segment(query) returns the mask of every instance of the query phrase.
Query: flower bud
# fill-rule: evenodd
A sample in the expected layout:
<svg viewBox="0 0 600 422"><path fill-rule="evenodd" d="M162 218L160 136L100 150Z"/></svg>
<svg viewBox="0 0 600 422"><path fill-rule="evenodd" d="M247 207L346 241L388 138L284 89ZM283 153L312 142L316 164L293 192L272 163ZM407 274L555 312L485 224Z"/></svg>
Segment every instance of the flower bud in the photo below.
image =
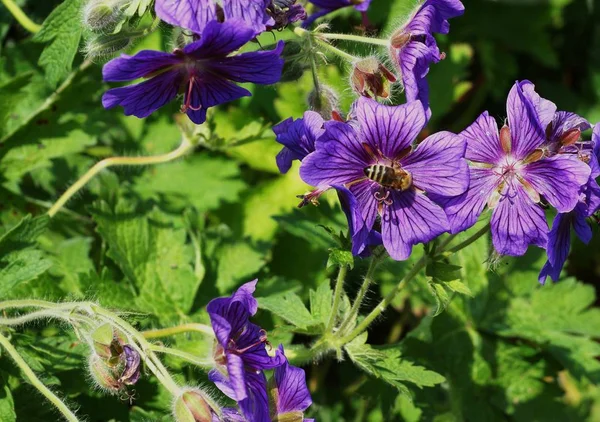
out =
<svg viewBox="0 0 600 422"><path fill-rule="evenodd" d="M396 76L389 70L375 57L370 57L359 61L354 66L351 78L352 85L355 91L360 95L370 98L389 98L390 94L390 83L396 82Z"/></svg>
<svg viewBox="0 0 600 422"><path fill-rule="evenodd" d="M308 102L310 109L320 114L325 120L329 120L331 118L332 112L336 111L339 107L339 102L337 94L329 87L321 84L318 91L315 89L308 95Z"/></svg>
<svg viewBox="0 0 600 422"><path fill-rule="evenodd" d="M92 378L100 388L107 391L112 394L118 393L121 389L121 384L118 380L118 375L115 370L109 366L97 355L91 355L89 362L89 370Z"/></svg>
<svg viewBox="0 0 600 422"><path fill-rule="evenodd" d="M102 35L94 37L88 40L84 48L84 51L87 57L93 59L112 55L113 54L125 49L130 46L134 37L127 33L121 33L114 35Z"/></svg>
<svg viewBox="0 0 600 422"><path fill-rule="evenodd" d="M85 7L83 13L84 25L93 31L100 31L105 32L110 31L115 28L117 24L121 19L122 15L119 1L111 0L91 0Z"/></svg>
<svg viewBox="0 0 600 422"><path fill-rule="evenodd" d="M212 422L214 413L213 410L207 401L205 394L200 389L192 389L186 391L175 400L173 412L174 412L175 422Z"/></svg>

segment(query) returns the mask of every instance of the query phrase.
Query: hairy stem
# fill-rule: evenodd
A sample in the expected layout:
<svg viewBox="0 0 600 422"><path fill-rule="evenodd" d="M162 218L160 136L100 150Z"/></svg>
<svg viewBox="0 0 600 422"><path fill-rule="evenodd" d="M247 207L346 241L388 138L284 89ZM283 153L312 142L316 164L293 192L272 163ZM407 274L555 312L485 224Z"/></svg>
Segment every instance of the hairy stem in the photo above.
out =
<svg viewBox="0 0 600 422"><path fill-rule="evenodd" d="M178 148L166 154L144 157L113 157L102 160L96 164L89 170L59 198L48 212L48 216L52 217L81 189L93 178L104 169L116 166L136 166L158 164L174 161L190 152L195 146L184 137Z"/></svg>
<svg viewBox="0 0 600 422"><path fill-rule="evenodd" d="M49 389L44 385L6 337L0 334L0 345L4 348L32 385L39 391L60 411L67 421L72 422L77 422L79 421L75 414L69 409L63 401L59 398Z"/></svg>
<svg viewBox="0 0 600 422"><path fill-rule="evenodd" d="M346 265L342 265L339 270L338 275L336 282L331 313L329 318L325 332L328 333L332 332L339 309L339 307L343 290L343 286L346 276L348 268Z"/></svg>
<svg viewBox="0 0 600 422"><path fill-rule="evenodd" d="M0 0L17 21L21 26L31 33L34 34L38 33L41 29L41 25L39 25L32 21L13 0Z"/></svg>
<svg viewBox="0 0 600 422"><path fill-rule="evenodd" d="M358 59L350 54L333 46L328 41L319 38L320 34L314 34L300 27L294 28L294 33L301 38L305 37L309 37L309 39L318 45L322 49L334 54L348 62L353 63L357 61Z"/></svg>
<svg viewBox="0 0 600 422"><path fill-rule="evenodd" d="M340 344L344 345L350 342L365 331L375 319L377 319L387 308L408 281L412 280L423 268L425 268L429 260L428 255L424 255L402 279L397 285L361 322L358 326L347 335L340 340Z"/></svg>
<svg viewBox="0 0 600 422"><path fill-rule="evenodd" d="M197 332L212 336L214 336L214 332L210 326L204 324L196 323L189 323L172 327L159 329L154 329L141 332L145 339L149 339L160 338L187 332Z"/></svg>
<svg viewBox="0 0 600 422"><path fill-rule="evenodd" d="M339 331L343 332L348 326L358 315L361 306L363 302L371 284L374 280L374 276L376 269L378 265L381 261L382 257L373 256L370 263L362 285L359 290L349 313L342 324Z"/></svg>
<svg viewBox="0 0 600 422"><path fill-rule="evenodd" d="M148 342L141 333L140 333L129 323L113 313L93 304L92 309L96 314L102 317L106 321L116 326L127 334L136 341L141 350L137 350L140 355L144 360L147 365L157 378L169 391L172 395L176 397L181 393L181 389L173 379L168 371L152 350L153 345ZM132 344L132 347L138 349L137 345Z"/></svg>
<svg viewBox="0 0 600 422"><path fill-rule="evenodd" d="M198 366L205 368L210 368L214 366L214 361L202 359L190 353L175 349L163 346L156 345L152 345L150 349L156 352L170 355L175 356L186 361Z"/></svg>
<svg viewBox="0 0 600 422"><path fill-rule="evenodd" d="M322 39L337 40L342 40L351 41L368 44L387 47L390 45L390 41L386 39L382 39L366 37L362 36L348 34L326 33L319 33L314 36Z"/></svg>

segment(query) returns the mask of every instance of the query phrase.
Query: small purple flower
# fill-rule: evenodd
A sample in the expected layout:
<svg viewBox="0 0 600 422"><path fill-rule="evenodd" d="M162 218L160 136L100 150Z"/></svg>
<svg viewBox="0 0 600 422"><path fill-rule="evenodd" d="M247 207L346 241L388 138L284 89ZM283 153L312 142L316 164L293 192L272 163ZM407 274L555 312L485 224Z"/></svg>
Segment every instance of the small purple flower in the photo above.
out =
<svg viewBox="0 0 600 422"><path fill-rule="evenodd" d="M431 115L429 104L429 89L426 77L431 63L437 63L446 56L440 52L435 39L432 34L437 33L447 34L449 30L448 19L460 16L464 13L464 7L460 0L427 0L418 7L407 22L392 34L390 41L390 53L392 60L396 65L402 76L402 80L407 101L420 100L427 113L428 119Z"/></svg>
<svg viewBox="0 0 600 422"><path fill-rule="evenodd" d="M252 296L257 280L242 285L231 297L218 298L213 300L208 304L207 308L216 338L215 348L213 354L217 366L209 374L209 378L224 394L237 401L240 408L246 419L254 421L268 421L268 401L266 389L266 378L262 370L273 368L282 364L283 360L280 356L272 357L268 355L265 346L267 339L265 331L253 323L249 322L249 318L256 313L258 306L256 299Z"/></svg>
<svg viewBox="0 0 600 422"><path fill-rule="evenodd" d="M459 197L437 201L444 205L453 233L463 231L475 224L486 205L492 210L491 225L493 243L497 253L516 256L523 255L530 244L545 248L548 237L548 228L543 210L540 204L542 197L561 213L569 212L578 204L580 187L587 182L590 174L590 167L572 155L560 154L546 157L543 148L547 146L545 131L555 112L552 103L541 99L534 91L534 85L528 81L515 83L509 94L507 102L508 124L499 130L495 120L485 112L468 128L459 135L467 139L466 158L471 162L469 190Z"/></svg>
<svg viewBox="0 0 600 422"><path fill-rule="evenodd" d="M465 144L461 138L449 132L441 132L430 136L413 149L413 142L426 123L426 117L421 103L417 101L395 107L381 105L375 101L363 97L356 102L353 110L357 120L346 123L333 121L325 123L325 133L315 142L316 150L303 160L300 171L303 180L321 190L336 186L343 186L351 192L364 221L364 229L358 224L354 230L354 235L366 240L371 236L371 230L380 218L382 241L390 256L397 260L407 259L411 253L413 245L431 240L450 228L444 210L429 198L430 194L453 196L462 194L469 186L467 162L463 159ZM364 249L364 244L355 244L353 249L356 254Z"/></svg>
<svg viewBox="0 0 600 422"><path fill-rule="evenodd" d="M228 55L238 49L254 37L254 32L240 21L230 20L224 23L212 22L208 23L202 34L201 39L171 53L147 50L142 51L133 56L123 55L112 60L103 67L103 79L108 82L119 82L147 78L144 82L124 87L110 89L103 96L102 101L105 108L111 108L119 105L123 106L126 115L134 115L139 118L144 118L171 101L181 92L185 95L182 109L195 124L202 124L206 119L206 113L208 108L252 94L246 89L238 86L233 82L250 82L260 84L274 84L280 79L284 61L279 57L284 47L281 41L274 50L250 52L232 56Z"/></svg>
<svg viewBox="0 0 600 422"><path fill-rule="evenodd" d="M353 6L358 11L365 15L369 7L372 0L310 0L308 1L321 9L314 13L304 22L303 26L306 27L310 26L315 20L321 17L340 9Z"/></svg>
<svg viewBox="0 0 600 422"><path fill-rule="evenodd" d="M579 201L573 211L566 213L560 213L555 217L552 228L548 236L547 249L548 260L540 272L539 279L540 283L544 284L548 276L557 281L570 251L571 239L571 227L582 242L588 244L592 237L592 231L586 219L600 209L600 187L595 179L600 175L598 163L600 152L600 125L595 125L592 142L579 141L578 136L581 130L589 129L589 123L582 118L572 113L558 112L554 118L551 126L547 132L550 136L547 142L554 148L550 149L558 154L574 154L582 161L588 163L591 169L591 173L587 183L581 188Z"/></svg>
<svg viewBox="0 0 600 422"><path fill-rule="evenodd" d="M276 158L279 169L281 173L287 173L291 167L293 161L298 160L302 161L306 155L314 151L316 139L323 134L324 130L323 128L324 122L323 118L317 113L312 111L307 111L302 118L295 120L289 118L273 127L277 142L284 146Z"/></svg>
<svg viewBox="0 0 600 422"><path fill-rule="evenodd" d="M164 21L175 26L179 26L192 31L198 34L202 34L209 23L218 20L222 21L235 20L244 20L245 26L253 30L252 38L266 30L268 26L272 26L276 23L267 11L267 7L271 5L271 0L229 0L223 1L221 6L217 0L156 0L155 9L157 16Z"/></svg>
<svg viewBox="0 0 600 422"><path fill-rule="evenodd" d="M305 20L307 16L304 7L300 4L296 4L296 0L272 0L272 2L268 9L268 12L275 22L272 26L268 26L266 30L279 30L284 28L290 24L301 20Z"/></svg>
<svg viewBox="0 0 600 422"><path fill-rule="evenodd" d="M312 400L306 383L305 372L303 369L290 365L284 355L284 349L281 344L277 351L277 355L283 359L283 364L275 368L273 377L269 383L269 394L271 405L271 421L288 421L308 422L314 419L303 419L304 412L312 405Z"/></svg>

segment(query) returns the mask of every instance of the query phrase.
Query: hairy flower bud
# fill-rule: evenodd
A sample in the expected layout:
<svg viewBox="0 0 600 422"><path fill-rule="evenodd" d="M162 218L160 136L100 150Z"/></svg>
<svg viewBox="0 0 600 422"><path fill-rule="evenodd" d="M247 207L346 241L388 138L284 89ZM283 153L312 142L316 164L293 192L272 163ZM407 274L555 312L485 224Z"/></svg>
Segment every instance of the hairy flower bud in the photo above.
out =
<svg viewBox="0 0 600 422"><path fill-rule="evenodd" d="M173 411L176 422L211 422L213 419L214 411L213 410L207 401L206 395L199 389L191 389L186 391L175 399Z"/></svg>
<svg viewBox="0 0 600 422"><path fill-rule="evenodd" d="M329 87L325 85L320 85L319 90L314 89L309 95L307 100L310 108L320 114L325 120L329 120L331 117L333 112L339 108L339 102L337 94Z"/></svg>
<svg viewBox="0 0 600 422"><path fill-rule="evenodd" d="M112 31L116 26L122 17L121 6L122 1L118 0L92 0L88 2L83 11L83 15L84 25L93 31L98 31L105 32Z"/></svg>
<svg viewBox="0 0 600 422"><path fill-rule="evenodd" d="M396 76L389 70L375 57L370 57L359 61L355 65L351 76L351 80L353 88L358 94L370 98L389 98L390 94L390 83L396 82Z"/></svg>
<svg viewBox="0 0 600 422"><path fill-rule="evenodd" d="M87 57L92 59L104 57L112 55L130 46L134 38L131 34L123 32L118 34L102 35L93 37L87 40L84 50Z"/></svg>

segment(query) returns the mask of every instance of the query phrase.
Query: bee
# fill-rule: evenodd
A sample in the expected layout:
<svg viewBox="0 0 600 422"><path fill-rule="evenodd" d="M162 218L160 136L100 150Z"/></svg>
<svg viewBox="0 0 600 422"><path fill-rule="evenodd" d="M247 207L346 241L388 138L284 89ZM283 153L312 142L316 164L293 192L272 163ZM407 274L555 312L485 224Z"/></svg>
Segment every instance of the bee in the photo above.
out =
<svg viewBox="0 0 600 422"><path fill-rule="evenodd" d="M381 164L375 164L364 168L364 173L367 178L378 183L382 186L402 191L409 189L412 185L412 176L407 172L399 168L389 166Z"/></svg>

